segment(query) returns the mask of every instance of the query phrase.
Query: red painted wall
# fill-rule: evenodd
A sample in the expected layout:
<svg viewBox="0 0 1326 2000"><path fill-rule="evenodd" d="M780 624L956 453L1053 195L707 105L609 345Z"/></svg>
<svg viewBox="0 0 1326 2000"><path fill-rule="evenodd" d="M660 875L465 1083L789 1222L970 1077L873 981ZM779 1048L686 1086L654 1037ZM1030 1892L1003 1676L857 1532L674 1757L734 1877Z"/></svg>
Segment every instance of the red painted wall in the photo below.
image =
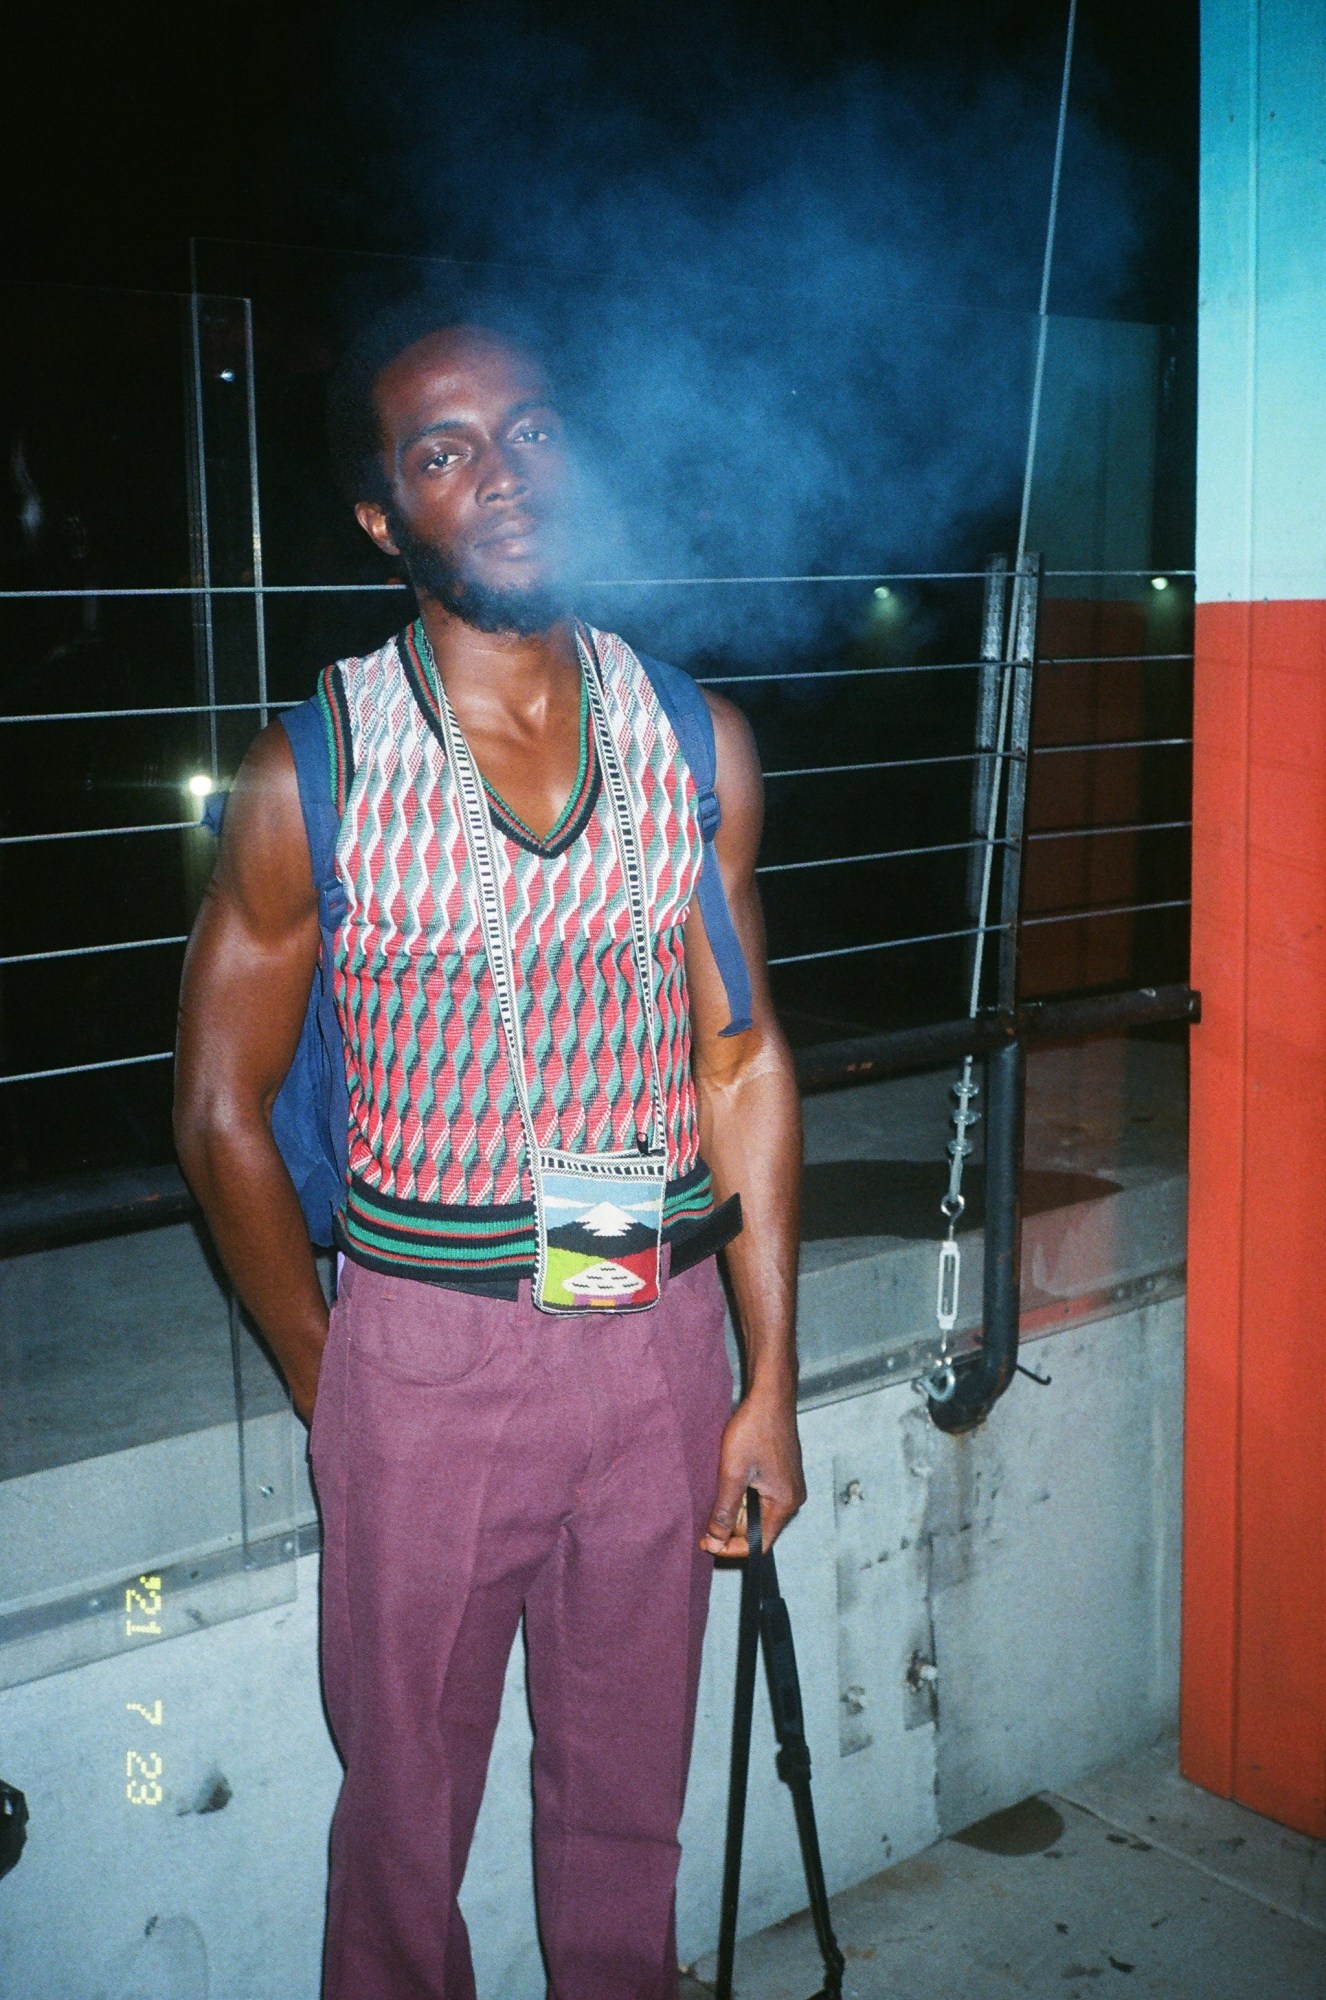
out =
<svg viewBox="0 0 1326 2000"><path fill-rule="evenodd" d="M1326 601L1208 602L1197 605L1196 650L1192 980L1203 996L1203 1021L1192 1037L1184 1612L1181 1761L1185 1775L1305 1833L1326 1837Z"/></svg>

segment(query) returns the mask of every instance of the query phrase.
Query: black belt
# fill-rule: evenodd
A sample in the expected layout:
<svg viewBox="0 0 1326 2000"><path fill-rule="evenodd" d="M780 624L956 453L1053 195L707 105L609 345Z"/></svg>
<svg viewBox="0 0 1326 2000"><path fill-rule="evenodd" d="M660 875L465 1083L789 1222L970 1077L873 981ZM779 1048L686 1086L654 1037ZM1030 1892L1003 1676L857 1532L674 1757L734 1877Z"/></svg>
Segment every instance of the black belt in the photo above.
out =
<svg viewBox="0 0 1326 2000"><path fill-rule="evenodd" d="M678 1275L722 1249L740 1233L743 1226L740 1194L734 1194L699 1218L683 1218L664 1230L664 1241L671 1247L670 1275ZM461 1276L453 1273L405 1272L389 1261L379 1263L368 1258L338 1230L335 1244L350 1260L392 1276L406 1276L425 1283L479 1297L515 1301L519 1295L519 1279L513 1276Z"/></svg>

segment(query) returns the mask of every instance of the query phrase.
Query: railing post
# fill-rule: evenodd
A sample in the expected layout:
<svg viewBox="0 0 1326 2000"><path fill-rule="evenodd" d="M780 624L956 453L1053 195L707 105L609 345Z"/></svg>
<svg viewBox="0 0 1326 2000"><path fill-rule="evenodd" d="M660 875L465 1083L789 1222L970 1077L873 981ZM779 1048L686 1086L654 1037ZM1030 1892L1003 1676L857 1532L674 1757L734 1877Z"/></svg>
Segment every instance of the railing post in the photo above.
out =
<svg viewBox="0 0 1326 2000"><path fill-rule="evenodd" d="M1009 656L1012 683L1007 744L1008 760L1003 827L998 992L998 1007L1009 1014L1017 1007L1020 958L1020 930L1027 787L1030 755L1036 657L1043 564L1040 555L1025 553L1014 577Z"/></svg>
<svg viewBox="0 0 1326 2000"><path fill-rule="evenodd" d="M1001 680L1005 667L1005 634L1008 604L1008 565L1006 556L996 554L987 563L984 589L975 735L977 757L973 770L971 804L972 846L968 863L967 904L969 922L974 926L982 922L982 879L987 860L985 849L992 797L1001 776L997 742ZM973 934L968 951L966 981L969 992L973 990L982 938Z"/></svg>
<svg viewBox="0 0 1326 2000"><path fill-rule="evenodd" d="M1017 1365L1020 1315L1021 1191L1025 1087L1025 1052L1018 1015L1019 938L1027 781L1030 749L1042 560L1026 552L1015 570L1009 639L1001 699L1007 706L1004 738L994 746L1006 759L1003 813L997 816L1001 862L997 1003L999 1015L1012 1024L1010 1039L986 1053L984 1068L985 1170L983 1320L981 1347L955 1363L956 1387L948 1401L927 1401L935 1426L950 1434L969 1430L982 1420L1010 1384ZM980 736L984 711L978 717L978 749L987 748Z"/></svg>

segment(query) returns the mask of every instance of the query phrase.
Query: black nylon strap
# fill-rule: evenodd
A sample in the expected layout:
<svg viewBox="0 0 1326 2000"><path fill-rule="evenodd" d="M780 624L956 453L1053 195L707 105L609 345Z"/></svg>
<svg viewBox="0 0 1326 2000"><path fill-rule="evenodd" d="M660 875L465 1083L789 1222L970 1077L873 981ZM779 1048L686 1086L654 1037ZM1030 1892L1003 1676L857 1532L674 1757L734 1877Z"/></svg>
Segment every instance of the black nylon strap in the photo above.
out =
<svg viewBox="0 0 1326 2000"><path fill-rule="evenodd" d="M741 1584L728 1807L715 2000L732 2000L732 1987L757 1655L760 1636L760 1557L758 1497L753 1515L750 1511L753 1489L747 1500L747 1529L750 1551L744 1565Z"/></svg>
<svg viewBox="0 0 1326 2000"><path fill-rule="evenodd" d="M792 1793L812 1917L825 1970L825 1983L813 2000L841 2000L844 1959L833 1932L811 1793L811 1757L805 1737L801 1695L790 1616L779 1589L773 1550L762 1548L759 1495L752 1487L747 1494L747 1538L750 1551L743 1570L739 1621L729 1797L715 2000L731 2000L757 1653L762 1643L778 1750L777 1771Z"/></svg>

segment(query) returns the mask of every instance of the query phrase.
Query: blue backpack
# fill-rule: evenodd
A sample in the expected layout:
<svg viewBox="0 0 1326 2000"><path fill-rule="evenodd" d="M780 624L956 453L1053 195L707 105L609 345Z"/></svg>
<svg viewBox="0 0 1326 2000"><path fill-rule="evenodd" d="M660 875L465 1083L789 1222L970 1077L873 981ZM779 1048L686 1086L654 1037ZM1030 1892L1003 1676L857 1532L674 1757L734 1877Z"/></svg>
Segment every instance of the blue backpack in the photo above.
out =
<svg viewBox="0 0 1326 2000"><path fill-rule="evenodd" d="M279 719L291 742L319 909L320 949L297 1051L272 1107L271 1132L295 1187L312 1243L326 1248L333 1243L333 1218L344 1203L348 1166L349 1105L342 1034L333 998L334 937L346 911L345 893L334 866L339 817L332 794L325 724L321 704L313 698L281 714ZM752 1000L748 969L732 920L712 843L722 820L716 789L716 755L712 718L698 685L684 670L638 654L673 729L696 787L704 851L696 894L704 926L723 983L731 1019L721 1033L727 1037L750 1029ZM219 831L220 813L207 814L214 831Z"/></svg>

